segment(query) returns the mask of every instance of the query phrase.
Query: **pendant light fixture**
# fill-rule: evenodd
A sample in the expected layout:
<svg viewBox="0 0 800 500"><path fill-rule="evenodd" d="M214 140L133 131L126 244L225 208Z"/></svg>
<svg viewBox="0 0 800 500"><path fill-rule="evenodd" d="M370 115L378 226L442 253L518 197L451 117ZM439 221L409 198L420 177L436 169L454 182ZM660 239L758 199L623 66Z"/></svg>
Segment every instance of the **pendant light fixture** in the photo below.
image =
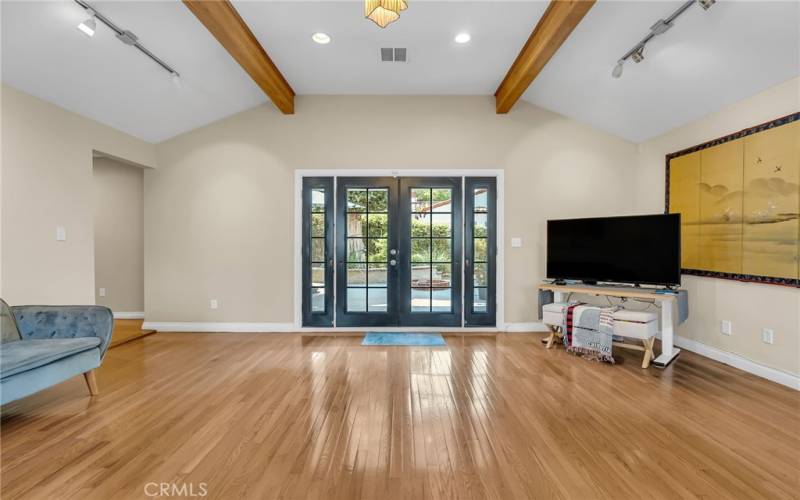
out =
<svg viewBox="0 0 800 500"><path fill-rule="evenodd" d="M399 19L401 11L407 9L407 4L406 0L365 0L365 17L376 23L379 27L384 28L391 23Z"/></svg>

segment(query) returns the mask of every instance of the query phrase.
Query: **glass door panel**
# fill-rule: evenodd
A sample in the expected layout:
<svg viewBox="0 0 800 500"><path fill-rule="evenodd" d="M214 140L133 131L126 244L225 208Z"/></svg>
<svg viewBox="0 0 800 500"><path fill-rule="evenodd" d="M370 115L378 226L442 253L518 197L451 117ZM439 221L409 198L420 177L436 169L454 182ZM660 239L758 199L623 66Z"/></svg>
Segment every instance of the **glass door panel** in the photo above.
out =
<svg viewBox="0 0 800 500"><path fill-rule="evenodd" d="M399 252L399 320L401 325L418 326L461 326L461 178L401 178L399 200L400 245Z"/></svg>
<svg viewBox="0 0 800 500"><path fill-rule="evenodd" d="M495 326L496 319L496 178L471 178L465 180L465 280L465 326Z"/></svg>
<svg viewBox="0 0 800 500"><path fill-rule="evenodd" d="M303 178L302 219L302 248L303 262L302 275L303 285L302 318L304 326L333 326L333 320L333 189L333 179L329 177Z"/></svg>
<svg viewBox="0 0 800 500"><path fill-rule="evenodd" d="M393 326L397 324L396 309L394 302L396 293L396 239L395 216L397 179L392 178L338 178L337 183L337 289L337 326Z"/></svg>

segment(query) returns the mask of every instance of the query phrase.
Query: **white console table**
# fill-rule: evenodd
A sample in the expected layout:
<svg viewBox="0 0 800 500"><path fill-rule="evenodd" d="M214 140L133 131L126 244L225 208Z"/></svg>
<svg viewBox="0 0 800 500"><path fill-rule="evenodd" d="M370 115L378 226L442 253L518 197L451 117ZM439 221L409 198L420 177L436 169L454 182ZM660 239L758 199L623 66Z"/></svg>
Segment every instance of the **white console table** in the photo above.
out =
<svg viewBox="0 0 800 500"><path fill-rule="evenodd" d="M653 290L633 287L598 286L574 284L560 285L546 283L539 285L539 290L549 290L554 292L554 298L556 302L566 302L567 294L579 294L648 300L659 304L661 311L661 352L652 363L663 368L676 358L681 350L674 347L675 312L676 306L676 295L667 293L657 293Z"/></svg>

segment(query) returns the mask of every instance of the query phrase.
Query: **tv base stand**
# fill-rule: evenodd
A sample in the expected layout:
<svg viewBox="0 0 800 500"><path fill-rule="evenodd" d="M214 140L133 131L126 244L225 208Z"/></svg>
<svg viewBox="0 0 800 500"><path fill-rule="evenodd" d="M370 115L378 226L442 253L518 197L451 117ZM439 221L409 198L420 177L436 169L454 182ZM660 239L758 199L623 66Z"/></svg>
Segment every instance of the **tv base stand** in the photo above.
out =
<svg viewBox="0 0 800 500"><path fill-rule="evenodd" d="M652 362L655 366L666 367L680 354L680 349L674 347L674 333L677 303L676 296L670 293L656 293L656 291L642 288L605 286L593 286L580 284L570 285L561 285L545 283L539 286L539 290L549 290L554 292L554 298L556 302L566 302L569 295L578 294L649 300L660 305L661 313L661 353Z"/></svg>

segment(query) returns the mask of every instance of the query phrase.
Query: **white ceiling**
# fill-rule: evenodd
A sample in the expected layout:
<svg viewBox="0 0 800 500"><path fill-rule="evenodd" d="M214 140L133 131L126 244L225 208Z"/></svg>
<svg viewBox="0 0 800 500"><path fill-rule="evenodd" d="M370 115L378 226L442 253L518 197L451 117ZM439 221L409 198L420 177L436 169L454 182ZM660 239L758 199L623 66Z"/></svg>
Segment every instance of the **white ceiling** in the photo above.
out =
<svg viewBox="0 0 800 500"><path fill-rule="evenodd" d="M667 15L682 2L601 1L592 9L522 98L633 141L641 141L800 74L800 3L720 0L708 13L694 5L669 32L649 44L644 63L627 63L623 77L614 81L609 74L617 58L637 42L656 19ZM151 142L157 142L264 102L267 98L183 4L177 1L104 1L92 3L121 27L133 30L147 47L183 74L181 88L175 87L168 73L133 48L124 46L102 25L91 40L74 28L87 14L72 1L60 1L2 1L2 80L10 85ZM298 94L492 94L547 6L545 1L495 1L467 2L412 0L399 21L382 30L363 18L362 1L252 1L234 0L235 6ZM379 62L379 47L408 47L408 64ZM321 47L309 38L315 30L329 33L334 41ZM464 46L453 43L453 36L461 30L472 33L472 41Z"/></svg>
<svg viewBox="0 0 800 500"><path fill-rule="evenodd" d="M116 39L113 32L99 23L94 38L86 37L76 29L77 24L87 18L85 11L72 1L2 1L2 80L17 88L70 110L151 142L157 142L265 102L266 96L181 2L95 2L89 1L122 28L132 30L146 47L182 74L181 88L175 86L169 73L134 48L125 45Z"/></svg>
<svg viewBox="0 0 800 500"><path fill-rule="evenodd" d="M672 13L684 1L656 2L597 2L522 97L542 107L576 119L635 142L642 142L800 74L800 1L749 1L719 0L707 12L695 4L676 20L672 29L648 43L642 63L626 62L622 77L616 80L610 76L615 62L639 41L655 21Z"/></svg>
<svg viewBox="0 0 800 500"><path fill-rule="evenodd" d="M349 2L261 2L234 0L235 7L298 94L431 94L492 95L548 5L546 1L486 1L480 2L444 1L428 2L412 0L397 22L384 29L363 18L363 1ZM409 63L381 63L380 47L407 47ZM319 30L332 36L332 42L323 46L313 43L309 37ZM460 45L452 40L462 30L473 35L470 44Z"/></svg>

